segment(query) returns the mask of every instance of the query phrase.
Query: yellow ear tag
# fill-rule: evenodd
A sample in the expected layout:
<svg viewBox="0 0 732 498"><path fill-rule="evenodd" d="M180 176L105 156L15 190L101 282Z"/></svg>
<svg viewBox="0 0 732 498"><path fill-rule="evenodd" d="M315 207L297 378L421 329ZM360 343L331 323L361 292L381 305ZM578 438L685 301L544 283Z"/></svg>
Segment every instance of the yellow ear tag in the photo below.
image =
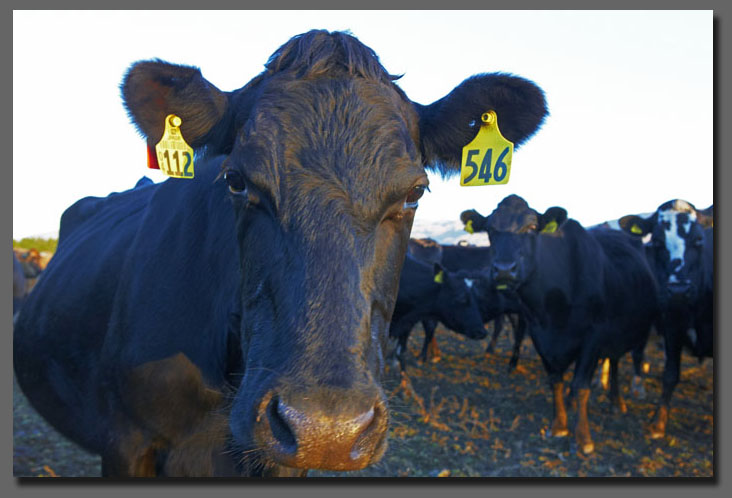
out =
<svg viewBox="0 0 732 498"><path fill-rule="evenodd" d="M504 284L499 284L498 286L497 284L495 288L498 290L506 290L508 287L508 285Z"/></svg>
<svg viewBox="0 0 732 498"><path fill-rule="evenodd" d="M545 226L541 231L541 233L553 233L557 230L558 226L556 221L554 219L545 225Z"/></svg>
<svg viewBox="0 0 732 498"><path fill-rule="evenodd" d="M444 282L444 276L443 271L439 271L435 276L434 278L434 282L441 284Z"/></svg>
<svg viewBox="0 0 732 498"><path fill-rule="evenodd" d="M474 234L474 229L472 225L472 220L468 220L464 227L464 230L469 233L472 234Z"/></svg>
<svg viewBox="0 0 732 498"><path fill-rule="evenodd" d="M187 178L192 179L194 175L193 163L194 157L193 149L187 144L183 138L179 127L182 122L181 118L173 114L169 114L165 120L165 129L162 139L157 144L155 148L160 169L165 175L177 178Z"/></svg>
<svg viewBox="0 0 732 498"><path fill-rule="evenodd" d="M643 232L641 228L636 224L633 224L630 230L632 233L641 235Z"/></svg>
<svg viewBox="0 0 732 498"><path fill-rule="evenodd" d="M496 112L492 110L481 114L482 125L475 138L462 149L461 174L460 186L478 186L507 184L509 180L513 148L513 144L502 136L498 127Z"/></svg>

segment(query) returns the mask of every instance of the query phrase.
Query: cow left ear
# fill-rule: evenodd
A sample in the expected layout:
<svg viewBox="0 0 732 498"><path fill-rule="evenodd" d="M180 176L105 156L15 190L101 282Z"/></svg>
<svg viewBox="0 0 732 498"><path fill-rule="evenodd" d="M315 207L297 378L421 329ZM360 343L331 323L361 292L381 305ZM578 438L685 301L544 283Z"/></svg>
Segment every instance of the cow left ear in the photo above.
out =
<svg viewBox="0 0 732 498"><path fill-rule="evenodd" d="M481 115L490 110L495 111L498 119L498 125L502 135L514 144L514 150L528 140L542 125L548 113L544 92L535 83L520 77L503 73L491 73L472 76L455 88L446 96L429 105L414 104L419 116L420 144L423 159L426 167L439 171L444 176L459 172L462 155L462 148L473 140L480 129Z"/></svg>
<svg viewBox="0 0 732 498"><path fill-rule="evenodd" d="M465 231L471 234L482 231L486 231L487 217L483 216L475 210L471 209L462 212L460 216L461 221L463 222Z"/></svg>
<svg viewBox="0 0 732 498"><path fill-rule="evenodd" d="M539 222L538 231L544 233L554 233L567 219L567 211L563 208L557 206L548 208L544 214L539 216Z"/></svg>
<svg viewBox="0 0 732 498"><path fill-rule="evenodd" d="M641 237L649 233L652 229L655 222L655 216L648 219L635 215L626 215L619 219L618 223L622 230L630 234Z"/></svg>

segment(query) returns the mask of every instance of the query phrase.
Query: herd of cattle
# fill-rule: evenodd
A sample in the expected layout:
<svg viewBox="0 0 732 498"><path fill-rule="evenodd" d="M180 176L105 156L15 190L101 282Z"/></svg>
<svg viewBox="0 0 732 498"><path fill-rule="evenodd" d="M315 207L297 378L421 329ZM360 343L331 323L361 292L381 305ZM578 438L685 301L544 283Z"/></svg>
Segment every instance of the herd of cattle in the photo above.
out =
<svg viewBox="0 0 732 498"><path fill-rule="evenodd" d="M389 409L381 383L391 343L403 368L407 337L420 320L426 332L424 355L438 321L476 340L486 336L484 324L495 319L494 341L504 314L515 320L516 346L511 363L515 367L522 335L528 333L547 370L555 401L552 434L569 434L562 379L572 362L576 364L570 393L578 399L576 438L582 452L594 451L587 418L590 379L600 358L611 359L613 400L622 408L617 383L617 359L631 351L638 365L652 326L664 337L667 362L654 435L663 435L684 344L699 356L712 356L712 216L681 200L664 204L649 218L623 217L621 230L585 229L557 206L540 215L517 196L506 197L488 217L467 210L461 217L468 231L486 231L490 247L443 246L430 240L409 240L417 203L427 186L426 168L448 174L459 171L462 147L473 139L480 115L492 109L500 116L502 134L518 148L540 128L548 112L544 94L532 81L500 72L469 77L445 97L427 106L410 101L372 51L347 33L316 30L293 37L272 55L262 73L238 90L225 93L203 78L198 69L155 60L135 63L123 78L122 97L130 117L153 148L172 113L181 118L180 132L197 152L195 178L141 183L126 192L81 199L63 213L56 253L14 320L14 367L17 380L33 407L62 434L101 458L103 476L304 476L309 469L356 470L378 461L386 450Z"/></svg>

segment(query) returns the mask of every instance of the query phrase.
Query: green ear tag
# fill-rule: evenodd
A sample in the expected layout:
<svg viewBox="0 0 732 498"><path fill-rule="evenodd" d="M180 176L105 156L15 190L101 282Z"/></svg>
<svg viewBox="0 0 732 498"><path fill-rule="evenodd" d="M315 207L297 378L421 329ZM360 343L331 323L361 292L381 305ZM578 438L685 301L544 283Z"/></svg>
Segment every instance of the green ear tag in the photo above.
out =
<svg viewBox="0 0 732 498"><path fill-rule="evenodd" d="M182 122L181 118L173 114L169 114L165 120L165 130L162 138L155 148L160 169L165 175L177 178L187 178L191 179L194 177L193 162L194 155L193 150L184 140L179 127Z"/></svg>
<svg viewBox="0 0 732 498"><path fill-rule="evenodd" d="M545 225L545 226L541 231L541 233L553 233L557 230L558 226L556 221L554 219Z"/></svg>
<svg viewBox="0 0 732 498"><path fill-rule="evenodd" d="M496 112L491 110L481 115L482 125L475 138L462 149L461 174L460 186L478 186L507 184L509 180L513 148L513 144L502 136L498 127Z"/></svg>
<svg viewBox="0 0 732 498"><path fill-rule="evenodd" d="M643 232L641 228L636 224L633 224L630 230L632 233L641 235Z"/></svg>
<svg viewBox="0 0 732 498"><path fill-rule="evenodd" d="M474 229L472 225L472 220L468 220L464 227L464 230L469 233L472 234L474 233Z"/></svg>
<svg viewBox="0 0 732 498"><path fill-rule="evenodd" d="M436 274L434 278L434 282L441 284L442 284L444 280L443 275L443 271L441 270Z"/></svg>

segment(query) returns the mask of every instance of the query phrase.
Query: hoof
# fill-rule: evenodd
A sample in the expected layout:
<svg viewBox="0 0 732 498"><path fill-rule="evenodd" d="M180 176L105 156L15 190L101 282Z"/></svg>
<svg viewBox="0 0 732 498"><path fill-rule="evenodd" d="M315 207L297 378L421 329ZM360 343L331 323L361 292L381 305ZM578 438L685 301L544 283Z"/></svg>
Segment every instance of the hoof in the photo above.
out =
<svg viewBox="0 0 732 498"><path fill-rule="evenodd" d="M652 427L650 430L649 437L652 439L660 439L664 437L665 437L665 430L661 430Z"/></svg>
<svg viewBox="0 0 732 498"><path fill-rule="evenodd" d="M551 430L549 431L549 435L553 437L566 437L570 434L568 429L557 429L555 430Z"/></svg>
<svg viewBox="0 0 732 498"><path fill-rule="evenodd" d="M590 442L582 445L581 446L582 453L585 455L588 455L594 452L594 443Z"/></svg>

